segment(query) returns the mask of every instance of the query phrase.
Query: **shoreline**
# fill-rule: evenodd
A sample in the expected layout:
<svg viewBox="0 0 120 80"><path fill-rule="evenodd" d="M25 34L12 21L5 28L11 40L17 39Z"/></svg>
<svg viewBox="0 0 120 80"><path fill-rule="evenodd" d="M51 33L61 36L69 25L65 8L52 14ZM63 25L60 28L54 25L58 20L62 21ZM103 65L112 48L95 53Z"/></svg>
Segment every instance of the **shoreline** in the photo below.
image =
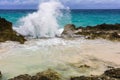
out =
<svg viewBox="0 0 120 80"><path fill-rule="evenodd" d="M105 40L90 40L78 39L78 38L74 40L67 40L59 38L57 39L45 39L41 40L41 39L34 41L35 40L29 41L28 40L25 44L21 44L10 42L9 46L8 43L3 43L4 47L9 48L7 52L7 53L9 56L0 60L1 64L0 69L4 71L1 72L10 73L12 70L14 76L11 76L11 78L17 76L21 74L26 74L26 73L30 74L34 74L37 72L46 70L49 68L51 68L61 74L64 74L64 76L69 77L73 75L74 76L80 76L80 74L83 75L83 74L87 76L92 75L97 75L95 74L101 75L104 71L108 69L107 66L118 68L120 67L120 61L118 61L120 56L120 55L116 53L119 52L120 43L118 42L113 42ZM85 73L80 73L79 68L77 67L84 65L90 66L90 68L85 68L82 70L85 70ZM31 67L31 69L30 66L32 66L36 67L36 69ZM6 64L6 68L2 67L3 65L5 66ZM9 70L9 69L11 66L11 70ZM29 68L31 70L33 71L29 71ZM13 69L12 67L13 65L14 67ZM46 66L46 67L44 66L45 64ZM55 42L57 43L52 43ZM52 44L47 44L50 43ZM18 47L15 46L17 45ZM30 61L32 60L33 62ZM21 63L23 64L18 64ZM12 46L13 44L13 48ZM57 54L56 52L57 50ZM91 70L92 68L92 72ZM5 75L4 73L3 75ZM10 46L12 47L9 47ZM35 47L32 47L33 46ZM50 57L47 57L48 56ZM84 62L81 62L82 61Z"/></svg>

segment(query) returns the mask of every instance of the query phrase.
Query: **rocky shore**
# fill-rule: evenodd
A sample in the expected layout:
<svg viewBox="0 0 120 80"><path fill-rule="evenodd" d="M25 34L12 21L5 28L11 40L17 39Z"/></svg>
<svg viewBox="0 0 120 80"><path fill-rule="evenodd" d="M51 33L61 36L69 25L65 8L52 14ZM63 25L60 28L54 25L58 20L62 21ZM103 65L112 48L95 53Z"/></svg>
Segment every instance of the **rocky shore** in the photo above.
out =
<svg viewBox="0 0 120 80"><path fill-rule="evenodd" d="M112 68L114 69L107 70L101 75L100 76L96 76L92 75L88 77L84 76L76 77L71 78L71 80L120 80L120 68Z"/></svg>
<svg viewBox="0 0 120 80"><path fill-rule="evenodd" d="M86 39L100 39L100 38L109 40L114 41L120 41L120 24L113 24L115 25L111 24L103 24L94 26L80 27L77 28L74 24L67 24L64 28L64 30L61 35L62 38L73 38L77 36L78 38L78 36L80 37L84 37ZM16 41L22 43L20 44L25 44L23 43L27 40L23 37L25 36L23 36L12 29L12 23L3 18L0 18L0 42L11 41Z"/></svg>
<svg viewBox="0 0 120 80"><path fill-rule="evenodd" d="M11 41L16 41L22 43L20 44L25 44L23 43L27 40L24 38L25 37L21 35L12 29L12 23L3 18L0 18L0 42Z"/></svg>
<svg viewBox="0 0 120 80"><path fill-rule="evenodd" d="M65 38L72 38L78 36L83 37L87 39L101 39L99 38L115 41L120 41L120 24L113 24L115 25L109 24L104 24L93 26L81 27L75 28L77 27L73 24L69 24L64 27L64 31L62 33L62 37Z"/></svg>
<svg viewBox="0 0 120 80"><path fill-rule="evenodd" d="M120 80L120 68L111 68L113 69L106 70L103 74L99 76L95 75L87 76L73 77L69 78L71 79L66 79L61 76L60 74L53 70L49 69L45 71L37 73L36 75L32 76L28 74L27 74L20 75L18 76L7 80ZM0 74L0 79L2 76L2 74Z"/></svg>
<svg viewBox="0 0 120 80"><path fill-rule="evenodd" d="M7 80L61 80L61 78L60 74L59 74L56 72L50 69L49 69L46 71L40 72L33 76L32 76L28 74L19 75L19 76L9 79Z"/></svg>

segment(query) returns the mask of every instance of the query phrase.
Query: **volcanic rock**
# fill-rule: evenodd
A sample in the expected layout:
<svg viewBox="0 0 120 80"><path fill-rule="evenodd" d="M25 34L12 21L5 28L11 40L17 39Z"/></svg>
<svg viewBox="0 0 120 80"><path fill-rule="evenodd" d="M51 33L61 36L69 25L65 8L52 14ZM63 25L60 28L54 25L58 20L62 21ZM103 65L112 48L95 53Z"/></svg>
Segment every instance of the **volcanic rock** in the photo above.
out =
<svg viewBox="0 0 120 80"><path fill-rule="evenodd" d="M31 80L31 76L27 74L23 74L25 75L20 75L16 77L9 79L7 80Z"/></svg>
<svg viewBox="0 0 120 80"><path fill-rule="evenodd" d="M112 68L114 69L106 70L102 75L98 76L92 76L94 75L90 76L84 76L76 77L72 77L71 80L120 80L120 68Z"/></svg>
<svg viewBox="0 0 120 80"><path fill-rule="evenodd" d="M29 74L21 75L20 75L16 77L9 79L10 80L60 80L60 75L56 72L50 69L49 69L46 71L40 72L33 76L27 75Z"/></svg>
<svg viewBox="0 0 120 80"><path fill-rule="evenodd" d="M120 79L120 68L115 68L113 69L112 69L105 71L104 75L105 73L105 75L113 78L117 78Z"/></svg>
<svg viewBox="0 0 120 80"><path fill-rule="evenodd" d="M17 33L17 32L12 29L12 23L3 18L0 18L0 42L11 41L16 41L21 43L22 45L26 40L22 35Z"/></svg>
<svg viewBox="0 0 120 80"><path fill-rule="evenodd" d="M117 79L106 77L108 76L94 76L88 77L83 76L79 77L75 77L70 79L73 80L115 80Z"/></svg>
<svg viewBox="0 0 120 80"><path fill-rule="evenodd" d="M87 39L97 39L101 38L114 41L120 41L120 24L113 24L115 25L111 24L103 24L94 26L80 27L76 28L76 26L72 24L67 24L69 25L66 25L62 34L61 34L63 38L63 34L65 36L66 34L67 37L71 36L69 37L73 36L71 37L76 37L76 35L79 35Z"/></svg>
<svg viewBox="0 0 120 80"><path fill-rule="evenodd" d="M46 71L38 73L34 76L33 75L32 80L60 80L60 75L56 72L50 69L49 69Z"/></svg>
<svg viewBox="0 0 120 80"><path fill-rule="evenodd" d="M74 33L74 32L76 29L74 24L68 24L64 27L64 31L62 33L62 37L73 37Z"/></svg>

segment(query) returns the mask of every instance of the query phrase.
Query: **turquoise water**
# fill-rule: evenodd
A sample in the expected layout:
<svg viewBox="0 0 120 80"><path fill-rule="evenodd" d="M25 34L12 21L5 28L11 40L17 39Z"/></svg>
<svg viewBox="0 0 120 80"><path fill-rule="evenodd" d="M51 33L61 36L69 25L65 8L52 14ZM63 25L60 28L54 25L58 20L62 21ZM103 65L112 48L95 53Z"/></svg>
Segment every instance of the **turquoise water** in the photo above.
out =
<svg viewBox="0 0 120 80"><path fill-rule="evenodd" d="M71 10L70 14L71 16L71 22L77 26L82 26L95 25L105 23L111 24L120 23L120 10ZM16 22L22 17L26 16L27 14L35 12L37 10L0 10L0 16L5 18L13 23L14 27L15 26L19 23ZM67 23L66 19L66 15L59 21L59 25L60 24L63 26L68 23L70 22L68 21ZM64 11L63 11L64 13L66 12Z"/></svg>

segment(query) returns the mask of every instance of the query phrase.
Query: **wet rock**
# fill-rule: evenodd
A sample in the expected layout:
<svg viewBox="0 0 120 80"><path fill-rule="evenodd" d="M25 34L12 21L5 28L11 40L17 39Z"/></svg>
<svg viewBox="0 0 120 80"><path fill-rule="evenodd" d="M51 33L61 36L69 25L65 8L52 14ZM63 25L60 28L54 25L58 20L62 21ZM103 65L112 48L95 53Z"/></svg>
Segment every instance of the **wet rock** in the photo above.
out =
<svg viewBox="0 0 120 80"><path fill-rule="evenodd" d="M73 37L74 33L74 32L76 29L74 24L67 24L64 28L64 30L61 35L63 36L61 37Z"/></svg>
<svg viewBox="0 0 120 80"><path fill-rule="evenodd" d="M27 74L23 74L25 75L20 75L16 77L9 79L7 80L31 80L31 76Z"/></svg>
<svg viewBox="0 0 120 80"><path fill-rule="evenodd" d="M79 77L75 77L70 79L73 80L115 80L117 79L110 78L106 76L94 76L88 77L83 76Z"/></svg>
<svg viewBox="0 0 120 80"><path fill-rule="evenodd" d="M111 40L119 40L120 42L120 34L119 36L117 32L114 32L112 33L107 37Z"/></svg>
<svg viewBox="0 0 120 80"><path fill-rule="evenodd" d="M50 69L49 69L46 71L40 72L33 76L31 76L27 74L22 75L15 77L11 79L8 80L65 80L65 79L60 77L62 76L60 75L56 72ZM93 76L95 75L87 76L73 77L69 80L120 80L120 68L115 68L113 69L107 70L104 72L105 73L99 76Z"/></svg>
<svg viewBox="0 0 120 80"><path fill-rule="evenodd" d="M62 35L66 36L65 35L68 37L72 37L70 36L75 37L75 35L80 35L85 38L88 39L97 39L101 38L110 40L115 41L120 41L120 24L113 24L115 25L111 24L102 24L100 25L93 26L81 27L77 28L76 29L75 24L72 28L71 25L69 25L65 26L64 30L62 34ZM71 29L68 29L69 28Z"/></svg>
<svg viewBox="0 0 120 80"><path fill-rule="evenodd" d="M34 76L33 75L32 80L60 80L60 75L56 72L50 69L49 69L46 71L38 73Z"/></svg>
<svg viewBox="0 0 120 80"><path fill-rule="evenodd" d="M0 31L8 30L12 30L12 23L8 21L3 18L0 18Z"/></svg>
<svg viewBox="0 0 120 80"><path fill-rule="evenodd" d="M16 32L12 29L12 23L8 21L3 18L0 18L0 42L11 41L16 41L21 43L22 44L27 40L24 38L25 37L21 35Z"/></svg>
<svg viewBox="0 0 120 80"><path fill-rule="evenodd" d="M104 75L114 78L116 78L120 79L120 68L116 68L112 69L105 71Z"/></svg>
<svg viewBox="0 0 120 80"><path fill-rule="evenodd" d="M60 75L56 72L50 69L49 69L46 71L40 72L33 76L31 76L27 74L22 75L15 77L11 79L8 80L60 80Z"/></svg>
<svg viewBox="0 0 120 80"><path fill-rule="evenodd" d="M102 30L120 30L120 24L113 24L115 25L111 24L107 24L103 23L105 24L97 25L92 27L93 29Z"/></svg>
<svg viewBox="0 0 120 80"><path fill-rule="evenodd" d="M2 74L0 70L0 80L2 78Z"/></svg>
<svg viewBox="0 0 120 80"><path fill-rule="evenodd" d="M76 77L72 77L71 80L120 80L120 68L112 68L114 69L107 70L104 72L105 73L99 76L92 76L94 75L90 76L84 76Z"/></svg>

